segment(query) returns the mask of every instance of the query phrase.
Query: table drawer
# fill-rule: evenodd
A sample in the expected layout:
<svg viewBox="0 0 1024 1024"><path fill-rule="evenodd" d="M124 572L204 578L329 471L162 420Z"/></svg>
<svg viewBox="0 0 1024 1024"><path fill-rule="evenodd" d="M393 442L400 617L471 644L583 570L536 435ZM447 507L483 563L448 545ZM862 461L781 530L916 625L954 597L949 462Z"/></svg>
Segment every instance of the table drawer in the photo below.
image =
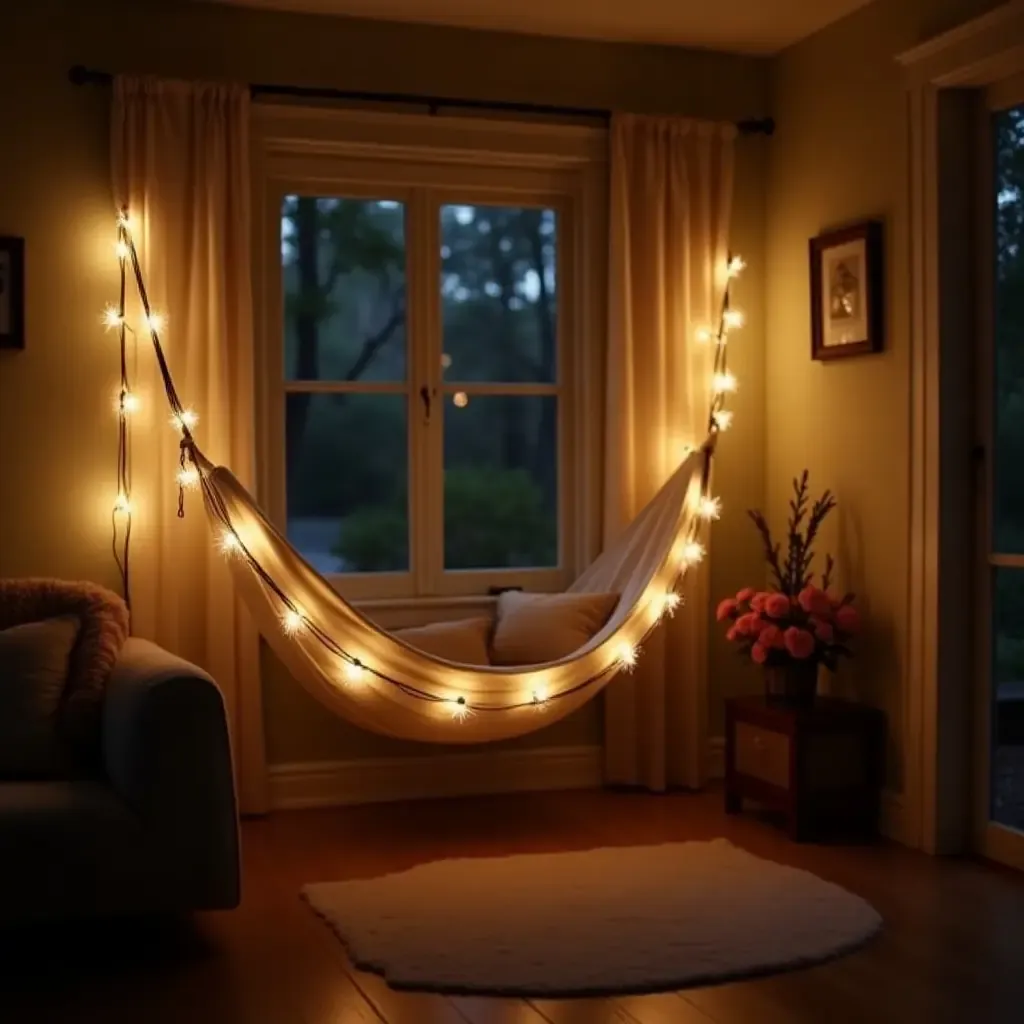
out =
<svg viewBox="0 0 1024 1024"><path fill-rule="evenodd" d="M735 770L740 774L763 781L787 791L790 786L790 739L788 735L743 722L736 722L735 727Z"/></svg>

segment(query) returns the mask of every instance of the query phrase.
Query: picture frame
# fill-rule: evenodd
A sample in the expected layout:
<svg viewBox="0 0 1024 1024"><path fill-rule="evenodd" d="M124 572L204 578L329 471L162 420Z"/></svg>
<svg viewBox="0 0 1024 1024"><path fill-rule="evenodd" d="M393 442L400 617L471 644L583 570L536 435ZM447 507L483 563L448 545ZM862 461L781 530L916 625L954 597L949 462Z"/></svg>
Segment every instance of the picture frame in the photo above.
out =
<svg viewBox="0 0 1024 1024"><path fill-rule="evenodd" d="M0 349L23 349L25 345L24 312L24 239L18 237L0 236Z"/></svg>
<svg viewBox="0 0 1024 1024"><path fill-rule="evenodd" d="M883 224L876 220L867 220L856 224L822 233L811 239L809 244L811 295L811 357L815 360L829 360L880 352L884 349Z"/></svg>

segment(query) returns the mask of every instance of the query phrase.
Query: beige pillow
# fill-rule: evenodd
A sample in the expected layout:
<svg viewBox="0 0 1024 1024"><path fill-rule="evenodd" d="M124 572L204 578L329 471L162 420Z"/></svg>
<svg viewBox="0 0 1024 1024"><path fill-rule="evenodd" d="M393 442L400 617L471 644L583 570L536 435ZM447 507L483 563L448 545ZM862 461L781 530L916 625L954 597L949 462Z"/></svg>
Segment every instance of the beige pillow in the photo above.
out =
<svg viewBox="0 0 1024 1024"><path fill-rule="evenodd" d="M394 635L413 647L452 662L471 665L489 665L487 640L491 629L491 621L485 618L475 618L438 623L395 631Z"/></svg>
<svg viewBox="0 0 1024 1024"><path fill-rule="evenodd" d="M79 630L79 619L75 616L65 616L16 626L0 631L0 780L30 780L62 777L72 765L71 753L61 738L58 727L58 714L67 679L69 660Z"/></svg>
<svg viewBox="0 0 1024 1024"><path fill-rule="evenodd" d="M560 660L586 644L607 623L619 600L618 594L537 594L509 591L498 596L497 623L491 649L492 662L497 665L528 665Z"/></svg>

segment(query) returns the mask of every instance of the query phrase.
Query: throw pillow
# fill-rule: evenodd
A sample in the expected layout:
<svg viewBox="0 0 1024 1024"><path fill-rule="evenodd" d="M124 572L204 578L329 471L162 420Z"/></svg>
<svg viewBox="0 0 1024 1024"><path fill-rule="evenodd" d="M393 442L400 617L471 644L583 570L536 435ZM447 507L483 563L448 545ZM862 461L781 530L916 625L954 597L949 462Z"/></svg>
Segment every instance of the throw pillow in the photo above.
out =
<svg viewBox="0 0 1024 1024"><path fill-rule="evenodd" d="M409 628L395 631L394 635L410 645L430 654L458 664L477 665L489 665L487 642L492 623L486 618L469 619L435 623L426 626Z"/></svg>
<svg viewBox="0 0 1024 1024"><path fill-rule="evenodd" d="M68 676L70 658L79 630L79 619L75 616L63 616L0 630L0 779L23 781L63 777L72 761L71 754L61 737L59 714Z"/></svg>
<svg viewBox="0 0 1024 1024"><path fill-rule="evenodd" d="M584 645L605 625L618 603L619 595L610 593L588 594L536 594L511 591L501 594L498 601L497 622L491 650L492 662L497 665L522 665L539 664L560 660Z"/></svg>

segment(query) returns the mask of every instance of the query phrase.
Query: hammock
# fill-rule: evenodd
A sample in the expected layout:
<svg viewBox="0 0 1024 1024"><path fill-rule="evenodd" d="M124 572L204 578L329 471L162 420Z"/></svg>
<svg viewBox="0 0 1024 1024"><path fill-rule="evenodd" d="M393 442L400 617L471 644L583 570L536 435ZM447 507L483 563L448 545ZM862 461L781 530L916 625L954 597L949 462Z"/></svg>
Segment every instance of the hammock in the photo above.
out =
<svg viewBox="0 0 1024 1024"><path fill-rule="evenodd" d="M206 509L239 590L271 648L300 683L331 710L362 727L386 735L428 742L481 743L526 734L574 711L619 673L632 671L646 638L680 601L677 589L688 567L700 561L704 550L698 539L702 519L717 515L716 503L706 495L717 434L726 421L722 409L725 386L713 394L707 441L689 453L665 484L622 534L569 588L573 593L615 593L621 596L609 621L583 646L557 662L520 667L455 664L418 649L378 627L351 605L296 551L260 510L256 501L229 470L208 460L193 439L188 415L178 397L158 337L125 213L118 222L122 273L131 261L166 394L181 432L181 480L198 477ZM724 316L729 307L726 287L715 355L716 381L725 375ZM124 346L124 301L117 312ZM129 392L122 359L122 397Z"/></svg>

